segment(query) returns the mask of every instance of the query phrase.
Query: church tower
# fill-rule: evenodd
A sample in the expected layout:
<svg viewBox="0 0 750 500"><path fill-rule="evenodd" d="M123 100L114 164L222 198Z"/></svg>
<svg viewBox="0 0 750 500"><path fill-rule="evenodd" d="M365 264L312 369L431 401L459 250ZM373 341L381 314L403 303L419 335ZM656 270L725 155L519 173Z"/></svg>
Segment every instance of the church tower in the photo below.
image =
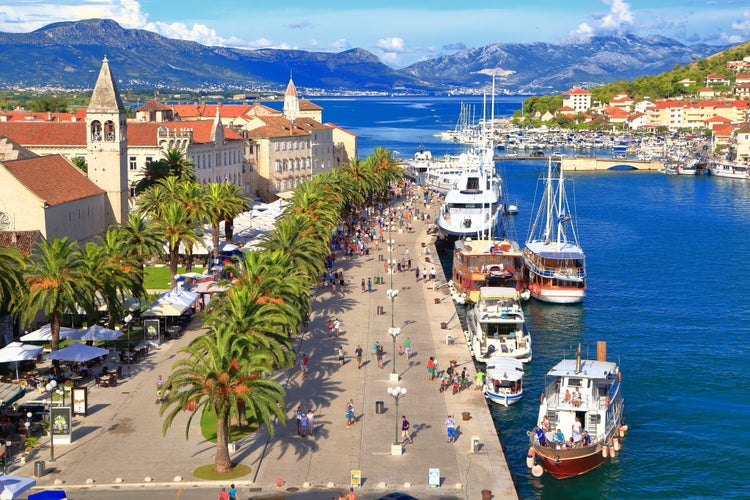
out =
<svg viewBox="0 0 750 500"><path fill-rule="evenodd" d="M107 192L108 204L106 218L107 224L127 222L128 213L128 200L129 190L127 174L127 145L126 112L110 69L108 61L105 56L86 114L88 177L98 186Z"/></svg>
<svg viewBox="0 0 750 500"><path fill-rule="evenodd" d="M283 114L286 119L293 122L299 116L299 101L295 85L294 84L290 74L290 79L285 94L284 99Z"/></svg>

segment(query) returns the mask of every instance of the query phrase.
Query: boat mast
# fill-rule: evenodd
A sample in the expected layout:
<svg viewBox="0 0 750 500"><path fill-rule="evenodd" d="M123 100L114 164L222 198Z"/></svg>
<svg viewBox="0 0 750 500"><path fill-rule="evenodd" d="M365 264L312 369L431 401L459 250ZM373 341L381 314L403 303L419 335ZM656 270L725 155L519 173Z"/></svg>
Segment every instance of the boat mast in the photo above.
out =
<svg viewBox="0 0 750 500"><path fill-rule="evenodd" d="M552 174L552 161L550 156L548 163L548 167L545 191L546 200L545 205L546 215L545 219L544 238L545 243L549 243L551 238L552 226L554 222L554 215L553 211L554 201L554 196Z"/></svg>

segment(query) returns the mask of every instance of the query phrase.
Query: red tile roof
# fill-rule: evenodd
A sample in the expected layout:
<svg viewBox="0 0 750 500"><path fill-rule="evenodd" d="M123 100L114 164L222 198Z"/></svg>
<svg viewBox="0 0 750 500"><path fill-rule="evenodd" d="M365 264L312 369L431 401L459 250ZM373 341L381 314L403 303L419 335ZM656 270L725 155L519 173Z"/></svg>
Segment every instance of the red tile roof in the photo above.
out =
<svg viewBox="0 0 750 500"><path fill-rule="evenodd" d="M213 119L216 115L216 108L219 107L220 116L226 118L235 118L241 116L249 110L250 106L243 104L225 104L221 105L200 103L193 103L189 104L178 104L172 106L174 113L183 119L209 118Z"/></svg>
<svg viewBox="0 0 750 500"><path fill-rule="evenodd" d="M161 103L161 102L154 98L150 100L135 110L136 112L143 111L168 111L172 109L171 107Z"/></svg>
<svg viewBox="0 0 750 500"><path fill-rule="evenodd" d="M127 128L128 146L157 146L157 132L160 127L164 127L172 131L185 130L189 129L193 131L193 143L207 143L212 142L211 135L213 128L213 120L196 120L198 121L180 122L128 122ZM242 138L238 134L228 127L224 127L225 140L239 140Z"/></svg>
<svg viewBox="0 0 750 500"><path fill-rule="evenodd" d="M321 106L317 105L306 99L301 99L298 101L299 105L299 109L302 111L316 111L324 109Z"/></svg>
<svg viewBox="0 0 750 500"><path fill-rule="evenodd" d="M28 256L30 254L37 242L41 240L42 236L40 231L36 230L32 231L0 231L0 247L15 248L21 252L24 256Z"/></svg>
<svg viewBox="0 0 750 500"><path fill-rule="evenodd" d="M578 87L576 87L564 92L563 96L564 95L585 94L589 94L591 93Z"/></svg>
<svg viewBox="0 0 750 500"><path fill-rule="evenodd" d="M59 146L82 145L86 144L86 123L82 121L80 122L0 122L0 134L8 137L19 144L26 146Z"/></svg>
<svg viewBox="0 0 750 500"><path fill-rule="evenodd" d="M8 161L2 164L15 178L33 193L51 206L106 193L90 180L78 169L62 156L58 155L50 155L36 158Z"/></svg>

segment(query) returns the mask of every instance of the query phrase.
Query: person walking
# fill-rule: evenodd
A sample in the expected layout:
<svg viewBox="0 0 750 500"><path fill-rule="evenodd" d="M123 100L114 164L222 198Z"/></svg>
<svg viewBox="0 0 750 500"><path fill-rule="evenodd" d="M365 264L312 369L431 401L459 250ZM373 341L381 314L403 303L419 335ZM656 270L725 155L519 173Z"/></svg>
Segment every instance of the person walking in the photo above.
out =
<svg viewBox="0 0 750 500"><path fill-rule="evenodd" d="M362 349L361 345L358 344L356 350L355 348L355 353L358 365L358 369L360 369L361 368L362 360L363 349Z"/></svg>
<svg viewBox="0 0 750 500"><path fill-rule="evenodd" d="M353 399L350 399L346 406L346 411L345 415L346 419L346 428L349 428L350 426L354 421L354 406Z"/></svg>
<svg viewBox="0 0 750 500"><path fill-rule="evenodd" d="M338 349L338 359L340 366L344 366L345 362L345 354L342 346L339 346Z"/></svg>
<svg viewBox="0 0 750 500"><path fill-rule="evenodd" d="M377 363L379 368L383 369L383 358L384 352L382 344L381 345L378 341L376 349L376 357Z"/></svg>
<svg viewBox="0 0 750 500"><path fill-rule="evenodd" d="M407 361L408 360L410 359L411 347L411 342L409 337L407 337L404 342L404 350L406 357Z"/></svg>
<svg viewBox="0 0 750 500"><path fill-rule="evenodd" d="M415 269L415 276L416 280L414 281L418 282L420 277L420 271L418 266L416 266Z"/></svg>
<svg viewBox="0 0 750 500"><path fill-rule="evenodd" d="M366 289L366 285L365 278L362 278L361 283L361 289L363 293L364 293Z"/></svg>
<svg viewBox="0 0 750 500"><path fill-rule="evenodd" d="M431 269L430 274L430 279L431 281L435 281L436 277L436 271L434 265Z"/></svg>
<svg viewBox="0 0 750 500"><path fill-rule="evenodd" d="M452 415L448 415L448 417L445 421L446 428L448 440L448 443L452 443L455 442L455 421Z"/></svg>
<svg viewBox="0 0 750 500"><path fill-rule="evenodd" d="M314 413L312 409L309 409L306 415L307 425L307 432L309 436L313 436L314 430Z"/></svg>
<svg viewBox="0 0 750 500"><path fill-rule="evenodd" d="M237 492L236 488L234 484L231 484L230 486L230 490L228 491L229 499L230 500L237 500Z"/></svg>
<svg viewBox="0 0 750 500"><path fill-rule="evenodd" d="M308 422L306 412L305 414L302 410L301 413L301 417L299 421L300 423L300 436L305 437L307 437L308 433Z"/></svg>
<svg viewBox="0 0 750 500"><path fill-rule="evenodd" d="M340 328L341 324L337 317L333 322L333 333L335 337L338 337L340 332Z"/></svg>
<svg viewBox="0 0 750 500"><path fill-rule="evenodd" d="M428 380L433 380L435 375L435 364L434 357L431 356L427 362L427 366Z"/></svg>
<svg viewBox="0 0 750 500"><path fill-rule="evenodd" d="M308 360L307 355L303 353L300 359L300 366L303 379L307 377L308 367Z"/></svg>
<svg viewBox="0 0 750 500"><path fill-rule="evenodd" d="M410 424L404 415L402 415L402 423L401 428L402 432L401 437L401 444L404 444L407 439L411 445L413 441L410 432Z"/></svg>
<svg viewBox="0 0 750 500"><path fill-rule="evenodd" d="M424 283L425 281L426 283L427 279L428 272L426 267L424 267L422 271L422 277Z"/></svg>
<svg viewBox="0 0 750 500"><path fill-rule="evenodd" d="M479 390L483 387L485 374L483 370L479 369L476 374L475 379L475 390Z"/></svg>
<svg viewBox="0 0 750 500"><path fill-rule="evenodd" d="M368 277L367 282L367 286L368 292L372 292L372 282L371 278Z"/></svg>
<svg viewBox="0 0 750 500"><path fill-rule="evenodd" d="M301 421L303 417L303 412L300 405L297 409L294 415L296 422L298 435L301 436L302 434L302 426Z"/></svg>
<svg viewBox="0 0 750 500"><path fill-rule="evenodd" d="M226 488L222 487L220 493L219 491L218 500L229 500L229 495L227 491L226 492Z"/></svg>

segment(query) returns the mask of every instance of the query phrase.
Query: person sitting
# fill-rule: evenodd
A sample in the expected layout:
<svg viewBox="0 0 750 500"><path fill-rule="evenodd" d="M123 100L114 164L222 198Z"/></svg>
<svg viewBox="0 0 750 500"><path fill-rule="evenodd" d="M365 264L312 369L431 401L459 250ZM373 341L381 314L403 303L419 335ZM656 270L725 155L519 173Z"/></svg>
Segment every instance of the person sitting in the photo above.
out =
<svg viewBox="0 0 750 500"><path fill-rule="evenodd" d="M582 446L589 446L591 443L591 438L587 431L583 429L582 434Z"/></svg>
<svg viewBox="0 0 750 500"><path fill-rule="evenodd" d="M554 442L559 444L563 444L565 440L563 432L558 428L554 434L553 436L553 440Z"/></svg>
<svg viewBox="0 0 750 500"><path fill-rule="evenodd" d="M570 391L566 389L566 390L563 401L565 403L570 403L571 401L571 395Z"/></svg>

